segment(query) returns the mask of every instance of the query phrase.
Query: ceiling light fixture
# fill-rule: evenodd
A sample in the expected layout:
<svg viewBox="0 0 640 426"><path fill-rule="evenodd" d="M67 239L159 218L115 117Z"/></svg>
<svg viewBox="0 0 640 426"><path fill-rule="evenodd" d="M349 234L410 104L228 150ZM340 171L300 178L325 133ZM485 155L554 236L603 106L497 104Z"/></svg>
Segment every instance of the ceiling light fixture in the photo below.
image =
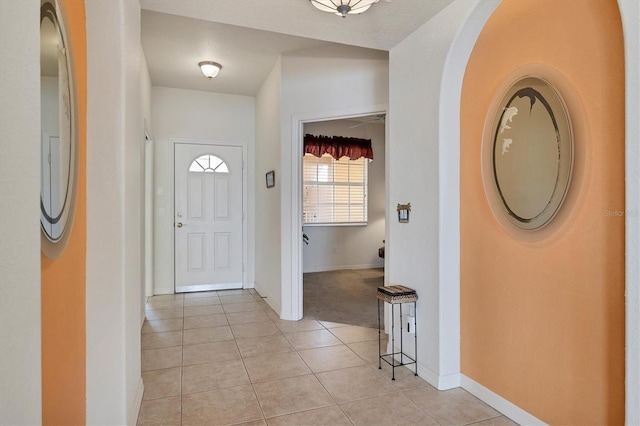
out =
<svg viewBox="0 0 640 426"><path fill-rule="evenodd" d="M222 67L219 63L211 61L203 61L198 64L203 74L209 79L211 79L217 76Z"/></svg>
<svg viewBox="0 0 640 426"><path fill-rule="evenodd" d="M333 13L344 18L349 14L359 14L364 12L369 9L372 4L378 2L378 0L310 0L311 3L318 9L322 11Z"/></svg>

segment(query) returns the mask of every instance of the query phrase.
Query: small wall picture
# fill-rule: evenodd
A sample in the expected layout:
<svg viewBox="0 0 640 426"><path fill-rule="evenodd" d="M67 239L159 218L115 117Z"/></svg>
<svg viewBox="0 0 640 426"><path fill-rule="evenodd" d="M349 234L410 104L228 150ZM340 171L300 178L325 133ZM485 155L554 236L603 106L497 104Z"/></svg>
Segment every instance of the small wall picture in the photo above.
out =
<svg viewBox="0 0 640 426"><path fill-rule="evenodd" d="M397 204L398 219L400 223L408 223L411 209L411 205L410 203L408 204Z"/></svg>
<svg viewBox="0 0 640 426"><path fill-rule="evenodd" d="M269 188L274 187L275 185L275 173L273 170L266 173L266 187Z"/></svg>

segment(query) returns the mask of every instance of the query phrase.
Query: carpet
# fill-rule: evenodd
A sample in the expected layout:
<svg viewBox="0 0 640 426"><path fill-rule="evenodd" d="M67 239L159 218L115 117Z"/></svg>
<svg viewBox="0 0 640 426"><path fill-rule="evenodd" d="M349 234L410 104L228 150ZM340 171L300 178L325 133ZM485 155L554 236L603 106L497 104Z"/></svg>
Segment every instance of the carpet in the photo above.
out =
<svg viewBox="0 0 640 426"><path fill-rule="evenodd" d="M323 272L307 273L303 274L303 298L304 318L348 324L373 328L378 328L377 311L377 288L384 285L384 268L371 269L345 270Z"/></svg>

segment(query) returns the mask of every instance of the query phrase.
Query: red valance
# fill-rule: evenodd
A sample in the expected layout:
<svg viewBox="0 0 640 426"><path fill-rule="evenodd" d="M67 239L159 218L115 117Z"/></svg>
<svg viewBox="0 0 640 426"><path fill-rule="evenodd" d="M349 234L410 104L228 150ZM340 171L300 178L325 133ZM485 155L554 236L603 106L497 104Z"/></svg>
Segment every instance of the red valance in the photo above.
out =
<svg viewBox="0 0 640 426"><path fill-rule="evenodd" d="M344 156L348 157L352 160L356 160L363 157L373 160L373 151L370 139L364 139L347 137L333 136L318 136L306 134L304 138L304 154L311 154L317 157L321 157L325 154L330 154L334 159L338 160Z"/></svg>

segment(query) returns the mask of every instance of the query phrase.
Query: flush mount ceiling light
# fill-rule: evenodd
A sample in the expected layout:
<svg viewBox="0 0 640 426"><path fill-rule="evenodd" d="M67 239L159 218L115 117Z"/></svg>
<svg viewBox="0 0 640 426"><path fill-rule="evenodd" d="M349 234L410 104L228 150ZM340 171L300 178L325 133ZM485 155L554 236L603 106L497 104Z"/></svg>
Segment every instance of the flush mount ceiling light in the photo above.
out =
<svg viewBox="0 0 640 426"><path fill-rule="evenodd" d="M359 14L368 10L372 4L378 2L378 0L310 0L313 5L318 9L322 11L333 13L344 18L349 14Z"/></svg>
<svg viewBox="0 0 640 426"><path fill-rule="evenodd" d="M198 64L202 72L207 78L211 79L217 76L222 67L219 63L211 61L203 61Z"/></svg>

